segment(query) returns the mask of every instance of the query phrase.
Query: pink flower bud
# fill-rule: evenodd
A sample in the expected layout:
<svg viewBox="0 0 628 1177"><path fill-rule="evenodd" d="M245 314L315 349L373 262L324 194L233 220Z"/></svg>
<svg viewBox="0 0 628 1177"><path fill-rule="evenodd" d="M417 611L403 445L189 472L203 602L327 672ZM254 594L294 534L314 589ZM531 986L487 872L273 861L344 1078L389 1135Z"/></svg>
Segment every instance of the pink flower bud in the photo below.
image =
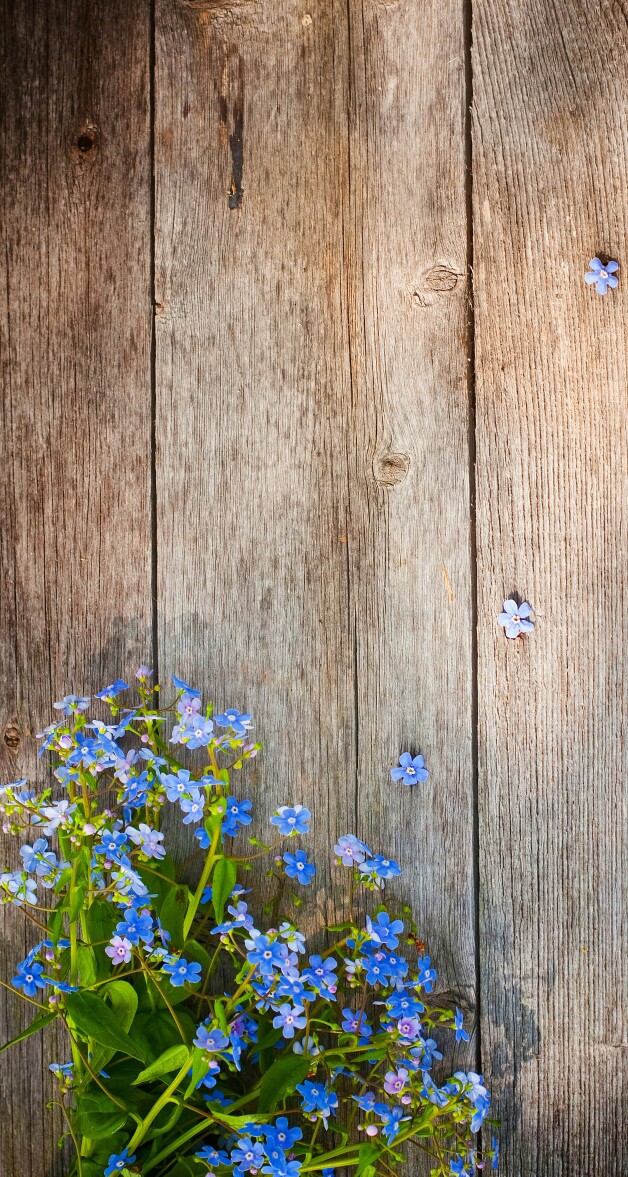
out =
<svg viewBox="0 0 628 1177"><path fill-rule="evenodd" d="M370 1124L366 1126L366 1133L369 1137L373 1137L378 1135L378 1127L374 1124Z"/></svg>
<svg viewBox="0 0 628 1177"><path fill-rule="evenodd" d="M96 833L96 827L91 822L87 822L84 826L84 833L88 835L92 835Z"/></svg>

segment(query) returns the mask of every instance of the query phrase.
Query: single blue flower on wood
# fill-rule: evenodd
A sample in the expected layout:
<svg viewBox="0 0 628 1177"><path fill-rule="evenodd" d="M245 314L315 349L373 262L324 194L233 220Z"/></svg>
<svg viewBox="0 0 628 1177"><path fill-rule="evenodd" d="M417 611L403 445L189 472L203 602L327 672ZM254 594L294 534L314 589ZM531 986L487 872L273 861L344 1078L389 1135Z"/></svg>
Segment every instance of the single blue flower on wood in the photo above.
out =
<svg viewBox="0 0 628 1177"><path fill-rule="evenodd" d="M429 774L426 768L423 756L419 755L413 758L409 752L403 752L399 759L399 766L394 767L391 771L390 775L392 781L400 781L405 785L411 785L417 782L423 782L428 779Z"/></svg>
<svg viewBox="0 0 628 1177"><path fill-rule="evenodd" d="M597 257L590 260L590 270L585 275L585 282L591 285L595 284L597 292L602 295L606 293L609 287L612 289L618 287L618 278L616 272L618 269L618 263L612 260L605 264Z"/></svg>
<svg viewBox="0 0 628 1177"><path fill-rule="evenodd" d="M519 605L513 599L509 599L504 602L503 611L499 615L499 624L505 628L506 637L512 639L523 633L532 632L534 628L534 622L530 620L532 609L528 602Z"/></svg>
<svg viewBox="0 0 628 1177"><path fill-rule="evenodd" d="M314 876L316 869L314 864L307 862L306 853L302 850L298 850L294 855L287 853L283 855L283 859L286 864L285 873L292 878L296 878L301 885L305 885L309 884Z"/></svg>

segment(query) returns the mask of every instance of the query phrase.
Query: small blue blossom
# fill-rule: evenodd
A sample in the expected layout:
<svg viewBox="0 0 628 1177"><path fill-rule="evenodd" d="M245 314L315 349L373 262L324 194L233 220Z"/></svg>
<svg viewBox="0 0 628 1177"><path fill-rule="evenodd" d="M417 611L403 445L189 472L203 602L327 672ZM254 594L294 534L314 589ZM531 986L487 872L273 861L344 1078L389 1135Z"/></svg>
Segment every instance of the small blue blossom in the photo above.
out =
<svg viewBox="0 0 628 1177"><path fill-rule="evenodd" d="M129 1155L129 1151L125 1148L120 1154L114 1154L110 1155L107 1166L104 1171L104 1177L114 1177L114 1174L122 1170L127 1166L133 1163L136 1159L136 1155Z"/></svg>
<svg viewBox="0 0 628 1177"><path fill-rule="evenodd" d="M183 680L174 675L171 675L171 679L177 691L182 691L191 696L200 697L201 691L190 686Z"/></svg>
<svg viewBox="0 0 628 1177"><path fill-rule="evenodd" d="M235 1166L234 1173L239 1174L243 1174L252 1169L259 1170L264 1163L264 1152L262 1144L258 1142L253 1143L250 1137L244 1137L238 1141L238 1147L233 1149L231 1153L231 1164Z"/></svg>
<svg viewBox="0 0 628 1177"><path fill-rule="evenodd" d="M222 828L223 835L232 836L237 835L241 827L249 825L253 821L249 812L252 807L252 802L249 800L238 801L235 797L231 796L226 799L225 815L223 819Z"/></svg>
<svg viewBox="0 0 628 1177"><path fill-rule="evenodd" d="M335 853L340 857L343 865L348 866L360 865L364 861L366 857L370 857L372 853L367 845L354 835L349 834L341 836L334 848Z"/></svg>
<svg viewBox="0 0 628 1177"><path fill-rule="evenodd" d="M208 1028L204 1023L198 1027L196 1036L193 1041L194 1045L207 1052L214 1053L220 1052L226 1049L229 1045L229 1040L218 1027Z"/></svg>
<svg viewBox="0 0 628 1177"><path fill-rule="evenodd" d="M180 809L186 815L183 819L183 824L195 823L199 821L203 818L204 808L204 798L199 794L194 796L181 798L180 803Z"/></svg>
<svg viewBox="0 0 628 1177"><path fill-rule="evenodd" d="M463 1157L459 1155L450 1162L450 1171L451 1177L473 1177L474 1170L472 1166L468 1165Z"/></svg>
<svg viewBox="0 0 628 1177"><path fill-rule="evenodd" d="M311 817L311 811L302 805L297 805L293 807L283 806L279 807L270 820L273 825L277 826L278 830L281 835L289 835L293 833L304 834L309 832L309 827L308 823Z"/></svg>
<svg viewBox="0 0 628 1177"><path fill-rule="evenodd" d="M595 284L597 292L602 295L606 293L609 287L614 290L618 285L618 279L617 275L618 263L613 260L609 261L605 266L598 257L594 257L589 264L590 268L589 272L585 273L585 282L591 285Z"/></svg>
<svg viewBox="0 0 628 1177"><path fill-rule="evenodd" d="M469 1041L469 1034L464 1028L463 1024L464 1020L461 1010L457 1007L455 1012L454 1025L456 1036L456 1041Z"/></svg>
<svg viewBox="0 0 628 1177"><path fill-rule="evenodd" d="M210 1167L229 1164L229 1154L223 1149L218 1149L210 1145L206 1145L198 1152L194 1155L200 1159L207 1162Z"/></svg>
<svg viewBox="0 0 628 1177"><path fill-rule="evenodd" d="M302 1096L302 1105L305 1112L310 1113L319 1112L326 1128L327 1126L327 1118L338 1106L338 1098L335 1092L323 1084L306 1081L301 1084L297 1084L296 1089Z"/></svg>
<svg viewBox="0 0 628 1177"><path fill-rule="evenodd" d="M153 670L146 665L142 663L137 669L135 673L135 677L142 683L146 682L153 674Z"/></svg>
<svg viewBox="0 0 628 1177"><path fill-rule="evenodd" d="M312 986L315 991L332 1000L337 990L337 978L335 974L338 966L337 961L332 957L322 958L319 954L310 956L308 968L304 969L302 975L303 980Z"/></svg>
<svg viewBox="0 0 628 1177"><path fill-rule="evenodd" d="M97 693L95 697L107 702L111 702L117 697L120 692L129 688L128 684L121 679L118 679L113 683L101 691Z"/></svg>
<svg viewBox="0 0 628 1177"><path fill-rule="evenodd" d="M25 962L18 966L16 975L12 979L12 983L15 988L22 991L26 997L35 997L37 990L46 988L48 982L46 978L42 976L44 970L42 965L38 963L29 963Z"/></svg>
<svg viewBox="0 0 628 1177"><path fill-rule="evenodd" d="M193 984L200 983L202 970L201 965L196 962L188 962L182 958L176 958L164 961L163 972L169 976L170 984L175 987L181 987L184 983Z"/></svg>
<svg viewBox="0 0 628 1177"><path fill-rule="evenodd" d="M368 1042L373 1032L372 1027L370 1026L364 1013L360 1011L356 1012L349 1008L342 1009L342 1028L345 1032L359 1035L361 1044Z"/></svg>
<svg viewBox="0 0 628 1177"><path fill-rule="evenodd" d="M283 1003L279 1008L277 1014L273 1020L273 1027L282 1029L283 1038L290 1039L294 1038L295 1030L305 1028L307 1021L303 1007L297 1006L292 1006L288 1003Z"/></svg>
<svg viewBox="0 0 628 1177"><path fill-rule="evenodd" d="M424 988L428 993L432 993L433 982L437 980L437 973L435 969L431 967L429 955L418 960L418 975L416 985Z"/></svg>
<svg viewBox="0 0 628 1177"><path fill-rule="evenodd" d="M152 944L154 937L154 926L150 912L147 908L140 911L134 908L129 908L123 913L123 918L117 925L115 930L119 935L127 938L135 946L141 940L147 945Z"/></svg>
<svg viewBox="0 0 628 1177"><path fill-rule="evenodd" d="M519 606L514 599L509 599L504 602L503 612L499 614L499 623L505 630L506 638L515 638L522 633L532 632L535 624L529 619L532 611L530 604L525 602Z"/></svg>
<svg viewBox="0 0 628 1177"><path fill-rule="evenodd" d="M369 939L376 944L393 949L399 945L398 935L404 931L404 923L400 920L391 921L389 914L386 912L379 912L374 922L369 915L366 918L366 927L369 934Z"/></svg>
<svg viewBox="0 0 628 1177"><path fill-rule="evenodd" d="M243 713L234 708L226 710L223 714L215 715L215 722L222 727L230 727L238 737L243 737L252 725L252 715Z"/></svg>
<svg viewBox="0 0 628 1177"><path fill-rule="evenodd" d="M500 1148L499 1143L496 1137L492 1135L491 1146L493 1154L491 1162L491 1166L495 1171L498 1167L499 1159L499 1152Z"/></svg>
<svg viewBox="0 0 628 1177"><path fill-rule="evenodd" d="M274 1124L269 1124L261 1125L266 1140L277 1144L287 1153L297 1141L302 1139L303 1134L301 1129L297 1127L290 1128L288 1120L285 1116L277 1118Z"/></svg>
<svg viewBox="0 0 628 1177"><path fill-rule="evenodd" d="M362 875L374 881L380 881L389 879L401 875L401 870L397 863L384 857L383 855L379 854L367 860L359 865L359 870Z"/></svg>
<svg viewBox="0 0 628 1177"><path fill-rule="evenodd" d="M399 765L395 767L391 770L390 775L392 781L400 781L405 785L411 785L417 782L423 782L428 779L429 774L422 755L417 755L413 759L410 752L403 752L399 758Z"/></svg>
<svg viewBox="0 0 628 1177"><path fill-rule="evenodd" d="M78 712L84 711L88 708L90 701L90 697L81 697L71 694L66 696L61 700L53 703L53 708L60 711L65 715L69 715Z"/></svg>
<svg viewBox="0 0 628 1177"><path fill-rule="evenodd" d="M376 1104L374 1110L379 1117L382 1123L382 1129L389 1146L399 1132L401 1123L410 1119L410 1115L404 1115L405 1108L401 1107L396 1107L391 1109L382 1104Z"/></svg>
<svg viewBox="0 0 628 1177"><path fill-rule="evenodd" d="M312 880L316 872L316 866L308 862L306 854L304 850L299 850L293 855L287 852L283 856L283 860L286 864L285 871L286 875L291 878L296 878L301 885L308 885Z"/></svg>

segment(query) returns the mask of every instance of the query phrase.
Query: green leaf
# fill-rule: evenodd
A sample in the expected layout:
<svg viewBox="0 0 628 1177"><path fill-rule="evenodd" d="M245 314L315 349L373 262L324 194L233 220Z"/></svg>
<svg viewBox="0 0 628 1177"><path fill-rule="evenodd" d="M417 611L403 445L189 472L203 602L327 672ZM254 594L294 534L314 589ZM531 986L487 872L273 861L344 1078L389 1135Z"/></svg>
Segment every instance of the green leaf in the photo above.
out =
<svg viewBox="0 0 628 1177"><path fill-rule="evenodd" d="M17 1044L42 1029L56 1019L58 1015L55 1011L54 1013L44 1013L36 1016L29 1026L12 1039L0 1045L0 1053Z"/></svg>
<svg viewBox="0 0 628 1177"><path fill-rule="evenodd" d="M205 948L201 946L198 942L192 939L188 939L185 943L183 951L186 959L200 964L205 974L210 966L210 957Z"/></svg>
<svg viewBox="0 0 628 1177"><path fill-rule="evenodd" d="M78 1135L90 1138L94 1140L108 1138L121 1128L128 1118L126 1112L120 1109L112 1113L103 1115L78 1112L73 1119L73 1126Z"/></svg>
<svg viewBox="0 0 628 1177"><path fill-rule="evenodd" d="M368 1170L376 1171L373 1168L372 1163L378 1156L381 1151L379 1147L372 1144L363 1143L358 1150L360 1158L354 1177L372 1177L372 1173Z"/></svg>
<svg viewBox="0 0 628 1177"><path fill-rule="evenodd" d="M119 914L110 903L103 899L97 898L90 907L85 909L81 914L81 921L85 938L89 940L94 952L96 964L97 980L104 980L111 973L111 960L106 956L105 948L112 935L119 918Z"/></svg>
<svg viewBox="0 0 628 1177"><path fill-rule="evenodd" d="M100 989L100 994L111 1007L118 1023L122 1030L128 1032L133 1022L138 1006L138 996L132 985L121 979L112 981ZM93 1050L92 1067L96 1072L101 1070L110 1060L115 1052L112 1048L102 1046Z"/></svg>
<svg viewBox="0 0 628 1177"><path fill-rule="evenodd" d="M173 948L183 949L184 940L183 930L185 917L188 909L190 894L189 889L182 885L170 889L164 900L161 908L160 917L162 924L171 935Z"/></svg>
<svg viewBox="0 0 628 1177"><path fill-rule="evenodd" d="M93 949L88 944L79 944L77 948L77 960L78 966L79 982L82 988L88 988L95 984L98 979L95 955Z"/></svg>
<svg viewBox="0 0 628 1177"><path fill-rule="evenodd" d="M191 1062L192 1050L183 1043L169 1048L145 1069L141 1071L132 1085L138 1085L182 1068L186 1061Z"/></svg>
<svg viewBox="0 0 628 1177"><path fill-rule="evenodd" d="M192 1092L195 1090L197 1083L206 1076L209 1070L209 1063L203 1051L195 1048L193 1054L192 1074L187 1088L184 1094L184 1099L188 1099Z"/></svg>
<svg viewBox="0 0 628 1177"><path fill-rule="evenodd" d="M73 1024L81 1034L104 1046L110 1047L145 1062L144 1052L140 1052L136 1043L120 1026L114 1013L103 999L95 993L87 991L80 993L71 993L66 996L66 1008Z"/></svg>
<svg viewBox="0 0 628 1177"><path fill-rule="evenodd" d="M229 1035L229 1028L223 1003L221 999L217 998L214 1001L214 1015L223 1033L228 1037Z"/></svg>
<svg viewBox="0 0 628 1177"><path fill-rule="evenodd" d="M225 904L233 889L237 876L237 868L232 858L222 857L217 861L212 878L212 903L217 924L222 923Z"/></svg>
<svg viewBox="0 0 628 1177"><path fill-rule="evenodd" d="M311 1067L311 1059L291 1053L276 1059L266 1072L261 1082L258 1100L258 1106L261 1112L268 1112L273 1111L281 1100L295 1089L296 1085L305 1079Z"/></svg>

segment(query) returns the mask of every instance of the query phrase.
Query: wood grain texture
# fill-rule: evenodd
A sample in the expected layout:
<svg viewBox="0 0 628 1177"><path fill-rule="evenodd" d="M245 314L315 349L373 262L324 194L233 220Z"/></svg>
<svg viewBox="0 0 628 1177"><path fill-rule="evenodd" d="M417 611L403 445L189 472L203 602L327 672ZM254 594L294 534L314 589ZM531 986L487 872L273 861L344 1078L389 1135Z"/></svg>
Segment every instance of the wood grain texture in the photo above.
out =
<svg viewBox="0 0 628 1177"><path fill-rule="evenodd" d="M446 983L474 1006L471 714L471 590L465 316L464 58L462 13L457 3L310 3L190 4L158 0L156 70L157 461L160 665L208 688L218 704L250 708L265 747L255 766L253 789L262 828L277 802L302 801L313 809L318 902L331 910L343 877L328 862L337 835L351 829L399 857L406 871L397 895L415 903L422 933ZM391 786L387 774L398 753L409 745L425 753L433 776L421 792Z"/></svg>
<svg viewBox="0 0 628 1177"><path fill-rule="evenodd" d="M41 784L46 770L37 760L34 734L52 719L51 703L69 690L92 692L150 656L151 614L150 585L150 280L149 23L146 5L126 0L19 0L4 3L0 17L0 79L3 267L0 301L0 342L3 407L0 422L0 586L0 779L4 782L24 776ZM0 1171L3 1177L63 1172L55 1141L62 1125L42 1109L55 1093L47 1063L68 1057L68 1041L37 1038L0 1060ZM8 977L37 938L17 911L3 909L2 978ZM3 996L0 1029L4 1042L32 1017L21 1001ZM9 865L17 854L16 839L4 839L0 859Z"/></svg>
<svg viewBox="0 0 628 1177"><path fill-rule="evenodd" d="M628 1170L625 1070L627 1054L628 972L624 948L626 927L626 555L627 547L626 280L604 299L582 282L588 259L599 253L628 260L627 201L628 131L625 73L628 33L626 4L575 0L476 0L474 7L474 239L477 342L477 490L478 494L481 918L483 1063L497 1090L507 1175L549 1177L598 1173L616 1177ZM535 606L538 627L529 640L506 642L495 620L504 598L515 591Z"/></svg>

